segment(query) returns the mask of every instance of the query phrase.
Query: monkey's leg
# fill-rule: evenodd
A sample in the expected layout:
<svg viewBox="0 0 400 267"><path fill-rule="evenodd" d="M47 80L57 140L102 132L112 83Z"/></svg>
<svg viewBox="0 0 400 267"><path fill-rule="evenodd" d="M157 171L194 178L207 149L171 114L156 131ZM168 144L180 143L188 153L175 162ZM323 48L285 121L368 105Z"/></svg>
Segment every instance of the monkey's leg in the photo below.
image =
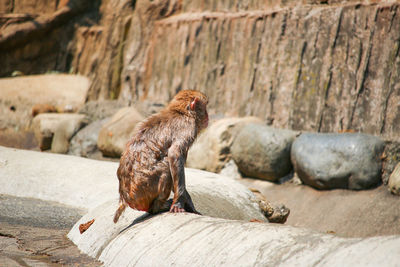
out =
<svg viewBox="0 0 400 267"><path fill-rule="evenodd" d="M195 208L192 200L188 192L186 191L185 193L186 197L186 201L184 207L187 212L193 213L201 215L202 214L198 212Z"/></svg>

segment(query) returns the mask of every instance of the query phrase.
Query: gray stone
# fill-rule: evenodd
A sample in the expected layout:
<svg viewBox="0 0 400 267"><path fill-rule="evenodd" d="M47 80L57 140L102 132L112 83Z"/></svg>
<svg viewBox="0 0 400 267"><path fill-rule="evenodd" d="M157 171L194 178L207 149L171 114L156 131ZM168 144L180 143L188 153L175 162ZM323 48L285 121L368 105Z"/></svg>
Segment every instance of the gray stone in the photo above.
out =
<svg viewBox="0 0 400 267"><path fill-rule="evenodd" d="M97 144L98 147L104 156L115 157L120 157L124 149L126 144L133 135L136 124L142 121L144 118L135 108L131 107L126 107L121 109L112 117L110 121L103 125L99 133Z"/></svg>
<svg viewBox="0 0 400 267"><path fill-rule="evenodd" d="M390 192L396 195L400 195L400 163L398 163L391 175L390 175L388 184Z"/></svg>
<svg viewBox="0 0 400 267"><path fill-rule="evenodd" d="M304 184L312 186L319 189L329 189L340 188L358 190L370 188L378 184L381 180L381 170L382 166L381 157L384 147L383 141L377 137L365 134L353 133L334 134L306 133L297 138L293 144L291 154L291 158L296 172Z"/></svg>
<svg viewBox="0 0 400 267"><path fill-rule="evenodd" d="M43 113L36 116L33 120L33 129L35 133L35 136L38 141L40 149L43 150L47 150L51 148L52 152L61 153L67 153L69 145L69 141L76 132L86 124L85 116L81 114L55 113Z"/></svg>
<svg viewBox="0 0 400 267"><path fill-rule="evenodd" d="M290 173L292 166L290 160L290 152L291 146L297 134L297 132L281 129L277 129L267 126L253 123L243 126L234 141L232 147L232 156L239 169L245 176L258 178L272 181L276 181L280 178Z"/></svg>
<svg viewBox="0 0 400 267"><path fill-rule="evenodd" d="M231 159L226 163L219 173L221 175L235 179L239 179L242 178L242 177L237 166L235 162Z"/></svg>
<svg viewBox="0 0 400 267"><path fill-rule="evenodd" d="M91 123L85 127L80 130L70 141L69 154L79 156L87 157L98 150L97 145L98 136L101 128L109 119L105 118L107 119L98 120Z"/></svg>
<svg viewBox="0 0 400 267"><path fill-rule="evenodd" d="M253 117L246 117L244 118L227 118L221 119L213 123L202 133L200 135L189 150L187 159L186 166L193 168L201 169L213 172L220 172L225 165L231 158L231 149L232 143L239 129L244 125L251 123L263 123L260 119Z"/></svg>

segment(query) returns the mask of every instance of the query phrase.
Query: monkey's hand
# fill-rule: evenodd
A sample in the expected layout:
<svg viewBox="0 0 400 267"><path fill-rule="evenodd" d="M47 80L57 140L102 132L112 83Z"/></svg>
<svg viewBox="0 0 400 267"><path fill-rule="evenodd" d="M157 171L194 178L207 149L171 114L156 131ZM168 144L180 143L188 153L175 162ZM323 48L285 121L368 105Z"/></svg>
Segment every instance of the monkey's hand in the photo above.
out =
<svg viewBox="0 0 400 267"><path fill-rule="evenodd" d="M185 209L183 208L181 203L179 202L176 203L172 205L171 204L170 212L175 213L180 213L185 212Z"/></svg>

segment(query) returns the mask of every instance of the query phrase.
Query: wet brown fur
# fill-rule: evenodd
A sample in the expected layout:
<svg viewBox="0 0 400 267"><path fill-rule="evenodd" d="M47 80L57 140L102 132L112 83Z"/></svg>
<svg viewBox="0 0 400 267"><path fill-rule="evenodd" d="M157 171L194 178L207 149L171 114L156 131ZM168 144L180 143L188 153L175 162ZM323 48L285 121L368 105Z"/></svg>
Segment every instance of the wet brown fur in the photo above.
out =
<svg viewBox="0 0 400 267"><path fill-rule="evenodd" d="M193 90L183 90L178 93L164 110L157 114L151 116L141 123L137 128L134 135L127 144L121 159L117 174L119 181L120 204L114 216L114 222L117 222L120 216L127 206L139 210L155 213L169 209L173 212L189 211L197 213L190 197L186 190L185 183L184 165L186 161L187 152L200 130L208 126L208 115L206 109L208 99L204 94ZM166 202L172 190L175 194L170 208Z"/></svg>

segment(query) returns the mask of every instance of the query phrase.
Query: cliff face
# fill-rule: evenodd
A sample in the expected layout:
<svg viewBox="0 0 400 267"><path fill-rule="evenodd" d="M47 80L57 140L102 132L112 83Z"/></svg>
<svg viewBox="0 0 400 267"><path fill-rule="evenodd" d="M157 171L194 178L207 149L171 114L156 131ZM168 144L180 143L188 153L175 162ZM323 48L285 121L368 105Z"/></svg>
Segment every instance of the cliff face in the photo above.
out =
<svg viewBox="0 0 400 267"><path fill-rule="evenodd" d="M63 64L74 72L89 76L92 81L88 99L119 98L128 102L143 100L165 103L180 89L193 88L206 92L210 98L210 108L212 112L230 115L254 115L266 120L271 126L310 131L331 132L351 130L380 135L388 139L400 141L400 96L399 80L400 3L396 1L325 1L307 0L263 1L259 0L237 1L172 0L112 1L103 0L99 9L100 16L98 23L76 26L71 44L71 62Z"/></svg>
<svg viewBox="0 0 400 267"><path fill-rule="evenodd" d="M219 11L216 2L202 8L202 2L193 1L193 9L184 5L180 14L156 20L152 31L147 41L140 43L147 47L141 67L134 63L136 59L126 58L124 69L125 75L120 98L149 99L165 103L181 88L195 88L206 92L210 97L210 107L215 112L241 116L255 115L264 119L273 126L303 130L327 132L353 130L379 135L399 141L400 120L399 55L400 27L399 4L355 4L351 3L332 5L303 5L286 8L263 8L255 3L242 8L237 5L224 5L220 10L235 9L230 12ZM138 44L128 42L127 49Z"/></svg>

